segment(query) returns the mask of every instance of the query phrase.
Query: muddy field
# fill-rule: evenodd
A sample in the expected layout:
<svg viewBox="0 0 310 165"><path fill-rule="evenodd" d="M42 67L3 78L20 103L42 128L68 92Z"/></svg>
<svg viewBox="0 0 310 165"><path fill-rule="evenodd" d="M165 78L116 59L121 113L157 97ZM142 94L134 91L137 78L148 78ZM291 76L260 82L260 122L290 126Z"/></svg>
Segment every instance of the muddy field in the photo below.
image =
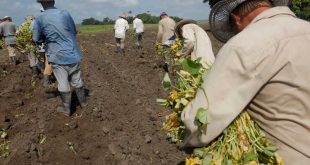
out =
<svg viewBox="0 0 310 165"><path fill-rule="evenodd" d="M67 117L56 112L56 107L62 103L57 95L56 88L44 89L42 85L42 80L37 82L32 81L31 71L27 60L16 66L7 64L7 53L4 49L0 51L0 127L7 130L11 153L8 158L0 158L0 165L29 165L42 164L65 165L107 165L160 164L173 165L182 164L187 154L178 150L177 146L168 142L165 133L161 131L162 122L168 110L158 105L155 99L167 96L160 86L164 73L161 67L162 59L156 55L155 47L156 29L145 31L144 42L144 51L138 51L134 46L134 39L132 35L128 35L126 42L126 52L124 56L115 54L113 33L79 34L79 42L85 57L82 62L82 70L90 106L87 110L83 110L77 105L75 97L73 107L76 111L72 117ZM211 37L214 42L214 50L216 53L221 45Z"/></svg>

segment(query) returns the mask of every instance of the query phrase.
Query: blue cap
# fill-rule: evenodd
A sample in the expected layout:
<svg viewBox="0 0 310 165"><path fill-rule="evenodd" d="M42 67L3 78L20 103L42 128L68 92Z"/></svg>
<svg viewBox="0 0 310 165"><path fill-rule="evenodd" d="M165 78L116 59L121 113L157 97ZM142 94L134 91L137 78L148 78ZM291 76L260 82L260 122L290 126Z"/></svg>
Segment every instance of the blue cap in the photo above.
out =
<svg viewBox="0 0 310 165"><path fill-rule="evenodd" d="M167 16L168 14L166 12L162 12L160 15L160 17L163 16Z"/></svg>

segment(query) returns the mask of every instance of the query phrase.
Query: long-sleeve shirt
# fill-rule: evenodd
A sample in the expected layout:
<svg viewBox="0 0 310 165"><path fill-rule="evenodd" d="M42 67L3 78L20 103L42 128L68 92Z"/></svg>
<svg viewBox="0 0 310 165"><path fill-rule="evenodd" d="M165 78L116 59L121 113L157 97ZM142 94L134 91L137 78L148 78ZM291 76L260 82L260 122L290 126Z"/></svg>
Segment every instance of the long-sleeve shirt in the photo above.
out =
<svg viewBox="0 0 310 165"><path fill-rule="evenodd" d="M212 45L209 37L205 31L202 28L195 24L187 24L182 27L182 35L184 43L183 47L180 53L181 56L189 55L190 53L192 61L193 60L197 60L195 59L201 58L201 62L204 67L209 68L213 63L215 59L212 48Z"/></svg>
<svg viewBox="0 0 310 165"><path fill-rule="evenodd" d="M157 42L163 44L169 39L174 36L174 29L176 24L174 20L173 19L169 17L166 17L159 21L159 22L157 38Z"/></svg>
<svg viewBox="0 0 310 165"><path fill-rule="evenodd" d="M123 19L124 18L121 18L117 19L114 26L115 34L115 38L120 38L124 39L126 35L126 31L130 28L129 27L127 20Z"/></svg>
<svg viewBox="0 0 310 165"><path fill-rule="evenodd" d="M59 9L52 7L44 11L41 15L36 18L33 29L33 39L36 43L40 44L44 42L47 44L48 57L48 61L51 63L62 65L78 63L82 58L82 54L77 43L77 39L76 38L77 32L74 21L71 16L67 11Z"/></svg>
<svg viewBox="0 0 310 165"><path fill-rule="evenodd" d="M144 25L141 19L137 18L135 18L133 22L133 28L135 29L136 33L140 33L144 32Z"/></svg>
<svg viewBox="0 0 310 165"><path fill-rule="evenodd" d="M299 19L286 7L274 7L261 13L242 31L226 43L217 56L215 62L201 87L206 90L206 94L200 89L195 97L184 110L182 114L182 119L189 131L189 136L187 136L184 142L183 146L203 146L208 144L224 131L223 130L244 110L247 110L256 123L267 133L267 137L279 148L278 153L284 160L284 164L291 165L295 164L302 165L310 165L310 100L310 64L310 23ZM195 122L196 110L201 107L209 109L208 113L211 122L206 126L206 132L201 134Z"/></svg>
<svg viewBox="0 0 310 165"><path fill-rule="evenodd" d="M1 23L0 24L0 36L3 36L6 44L9 45L16 44L16 39L15 37L16 33L16 29L17 31L15 24L13 22L5 21Z"/></svg>

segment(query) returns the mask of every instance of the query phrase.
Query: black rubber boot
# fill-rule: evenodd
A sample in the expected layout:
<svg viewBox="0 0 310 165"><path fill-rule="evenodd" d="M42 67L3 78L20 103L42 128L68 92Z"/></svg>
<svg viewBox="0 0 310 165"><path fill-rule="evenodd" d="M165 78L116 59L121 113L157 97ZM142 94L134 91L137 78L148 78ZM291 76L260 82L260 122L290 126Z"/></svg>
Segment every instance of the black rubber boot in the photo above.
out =
<svg viewBox="0 0 310 165"><path fill-rule="evenodd" d="M123 49L121 49L120 53L121 51L121 55L125 55L125 50Z"/></svg>
<svg viewBox="0 0 310 165"><path fill-rule="evenodd" d="M169 66L166 62L163 66L164 71L168 73L169 71Z"/></svg>
<svg viewBox="0 0 310 165"><path fill-rule="evenodd" d="M57 108L57 112L59 112L65 114L67 116L71 116L71 101L72 93L70 92L60 92L61 99L63 103L63 106Z"/></svg>
<svg viewBox="0 0 310 165"><path fill-rule="evenodd" d="M84 87L80 87L82 88L76 88L75 91L80 104L82 108L86 108L88 104L87 104L85 95L85 91Z"/></svg>
<svg viewBox="0 0 310 165"><path fill-rule="evenodd" d="M49 87L50 83L51 85L51 81L50 77L52 76L48 75L44 75L43 87L47 87L45 88Z"/></svg>
<svg viewBox="0 0 310 165"><path fill-rule="evenodd" d="M120 52L121 54L121 49L122 48L118 47L117 48L115 51L115 53L119 54Z"/></svg>
<svg viewBox="0 0 310 165"><path fill-rule="evenodd" d="M39 72L39 70L37 66L33 66L35 67L31 67L33 76L35 77L33 78L40 79Z"/></svg>

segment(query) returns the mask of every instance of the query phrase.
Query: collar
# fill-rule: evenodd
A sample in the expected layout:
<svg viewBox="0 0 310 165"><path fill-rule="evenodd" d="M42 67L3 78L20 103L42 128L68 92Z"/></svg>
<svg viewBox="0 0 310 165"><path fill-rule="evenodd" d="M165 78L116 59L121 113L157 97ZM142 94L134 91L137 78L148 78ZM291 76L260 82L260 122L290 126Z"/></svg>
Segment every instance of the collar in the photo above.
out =
<svg viewBox="0 0 310 165"><path fill-rule="evenodd" d="M46 8L46 10L52 9L56 9L56 7L50 7Z"/></svg>
<svg viewBox="0 0 310 165"><path fill-rule="evenodd" d="M269 18L280 15L289 15L295 17L296 17L295 15L288 7L284 6L277 6L279 7L274 7L267 10L261 13L252 20L251 24L252 24L264 19Z"/></svg>

